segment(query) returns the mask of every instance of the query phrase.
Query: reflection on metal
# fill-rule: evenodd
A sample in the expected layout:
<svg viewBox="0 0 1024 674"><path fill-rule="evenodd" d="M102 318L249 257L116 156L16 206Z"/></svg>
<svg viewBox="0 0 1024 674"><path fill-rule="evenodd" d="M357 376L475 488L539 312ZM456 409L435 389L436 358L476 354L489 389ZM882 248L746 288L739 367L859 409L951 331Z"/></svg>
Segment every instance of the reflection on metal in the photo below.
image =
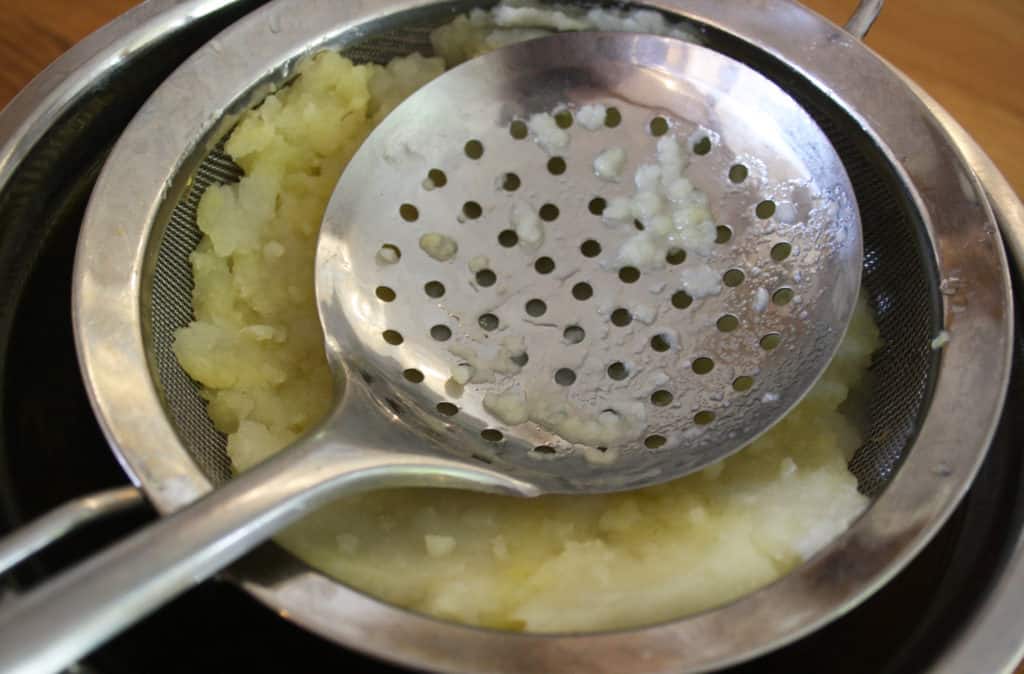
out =
<svg viewBox="0 0 1024 674"><path fill-rule="evenodd" d="M60 539L67 534L85 525L117 513L137 508L145 504L145 498L139 490L133 487L122 487L92 494L72 500L28 523L0 541L0 575L7 571L36 552Z"/></svg>

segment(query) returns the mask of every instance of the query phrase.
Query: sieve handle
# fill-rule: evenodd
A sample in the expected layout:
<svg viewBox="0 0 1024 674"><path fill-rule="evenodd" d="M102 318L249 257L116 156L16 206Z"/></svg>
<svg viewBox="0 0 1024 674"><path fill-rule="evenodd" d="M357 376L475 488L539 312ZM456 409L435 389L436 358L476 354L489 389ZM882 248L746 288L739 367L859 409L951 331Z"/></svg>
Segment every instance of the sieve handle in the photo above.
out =
<svg viewBox="0 0 1024 674"><path fill-rule="evenodd" d="M66 535L86 525L115 514L143 506L147 500L136 487L121 487L91 494L69 501L39 517L0 540L0 576L40 550L61 539Z"/></svg>
<svg viewBox="0 0 1024 674"><path fill-rule="evenodd" d="M366 418L348 425L361 434L353 444L340 445L338 435L329 424L182 510L159 521L11 602L0 616L0 670L6 674L36 674L59 671L167 601L205 579L290 524L342 493L363 489L408 486L450 487L522 495L536 494L530 486L486 469L439 457L390 451L383 448L423 446L424 439L374 412L377 424Z"/></svg>
<svg viewBox="0 0 1024 674"><path fill-rule="evenodd" d="M851 17L844 26L845 30L856 37L863 40L878 17L884 5L884 0L860 0L858 6Z"/></svg>

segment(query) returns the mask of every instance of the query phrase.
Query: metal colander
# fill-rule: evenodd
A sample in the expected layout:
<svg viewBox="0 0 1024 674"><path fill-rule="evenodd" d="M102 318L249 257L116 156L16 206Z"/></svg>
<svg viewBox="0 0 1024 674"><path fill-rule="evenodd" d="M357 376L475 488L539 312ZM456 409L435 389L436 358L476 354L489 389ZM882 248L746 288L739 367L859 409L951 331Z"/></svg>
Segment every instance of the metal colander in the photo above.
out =
<svg viewBox="0 0 1024 674"><path fill-rule="evenodd" d="M867 439L850 464L862 492L873 497L884 487L911 441L937 363L928 344L941 323L938 303L931 299L937 271L930 261L929 242L917 234L920 224L908 203L898 201L893 176L885 176L878 168L879 158L869 156L850 134L856 132L818 101L811 90L788 90L813 116L840 154L852 183L860 206L865 245L864 287L876 317L884 345L875 355L869 413L870 427ZM233 475L224 436L215 429L206 412L206 401L200 396L195 382L181 369L172 350L175 332L193 320L191 305L193 287L189 257L202 236L195 221L199 201L209 185L236 182L244 173L223 150L226 135L201 161L185 194L175 205L159 243L149 305L157 377L168 412L189 453L212 483L219 484ZM387 31L340 50L355 62L388 63L392 58L416 51L429 55L432 51L428 36L434 25L421 25Z"/></svg>
<svg viewBox="0 0 1024 674"><path fill-rule="evenodd" d="M853 527L814 559L779 582L720 609L663 625L612 634L561 636L515 635L452 625L383 605L274 552L269 567L244 566L235 574L252 593L304 625L339 642L420 667L456 671L675 671L707 668L749 657L800 636L849 609L898 571L937 530L969 484L1000 412L1009 365L1011 299L1001 242L979 187L941 132L896 74L852 37L791 1L683 0L653 4L708 47L740 60L779 84L813 116L840 154L857 196L864 233L864 285L884 342L873 363L867 439L849 464L872 505ZM287 84L296 61L313 50L333 47L354 60L380 62L414 51L430 53L429 32L472 4L393 0L340 7L330 0L278 0L252 13L198 52L154 95L119 143L113 158L145 157L146 164L111 161L97 185L84 228L75 283L76 325L83 369L99 418L118 453L161 511L174 511L232 476L224 437L214 429L196 385L180 368L171 349L174 332L192 320L190 254L201 237L194 222L198 203L208 185L237 180L242 171L221 151L234 115L259 101L271 87ZM176 123L163 134L141 134L158 115L176 115ZM931 339L944 327L953 337L944 351L932 350Z"/></svg>

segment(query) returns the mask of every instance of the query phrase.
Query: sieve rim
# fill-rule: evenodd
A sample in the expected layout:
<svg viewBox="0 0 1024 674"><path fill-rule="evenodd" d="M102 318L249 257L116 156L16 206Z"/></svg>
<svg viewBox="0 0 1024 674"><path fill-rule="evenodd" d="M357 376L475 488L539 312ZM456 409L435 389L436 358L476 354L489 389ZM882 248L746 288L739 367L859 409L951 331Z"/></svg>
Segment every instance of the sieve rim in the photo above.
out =
<svg viewBox="0 0 1024 674"><path fill-rule="evenodd" d="M458 671L524 671L576 667L606 672L699 670L741 661L792 640L847 611L893 576L936 532L969 486L999 417L1009 373L1012 310L1006 261L1000 237L980 186L938 122L888 66L864 46L822 18L788 0L770 0L759 5L693 0L683 9L668 1L650 5L713 27L738 38L787 63L856 118L903 177L934 241L937 268L948 273L958 266L969 302L957 312L950 297L943 297L943 314L955 337L942 355L942 369L955 368L958 378L939 375L929 412L903 468L867 513L819 555L774 584L723 607L662 625L615 633L546 636L501 633L448 624L385 605L311 571L270 580L244 577L241 584L262 600L312 630L347 645L408 664ZM284 0L259 9L221 34L219 50L204 46L158 90L127 129L98 182L86 216L76 264L73 298L77 348L96 413L114 448L162 512L174 511L211 487L180 444L160 402L148 362L142 294L152 232L163 207L164 188L183 166L182 147L192 149L215 130L211 111L237 110L238 101L249 100L253 82L264 82L307 49L344 43L359 25L371 25L401 12L443 11L453 4L433 6L423 0L392 0L367 7L346 6L341 17L337 3L325 1ZM245 63L234 63L245 76L233 89L204 80L198 73L224 58L227 40L244 42ZM155 138L146 130L169 104L181 126ZM963 223L982 223L969 250L963 250ZM115 161L118 156L138 156L141 151L150 166ZM807 32L805 42L791 39L794 25Z"/></svg>

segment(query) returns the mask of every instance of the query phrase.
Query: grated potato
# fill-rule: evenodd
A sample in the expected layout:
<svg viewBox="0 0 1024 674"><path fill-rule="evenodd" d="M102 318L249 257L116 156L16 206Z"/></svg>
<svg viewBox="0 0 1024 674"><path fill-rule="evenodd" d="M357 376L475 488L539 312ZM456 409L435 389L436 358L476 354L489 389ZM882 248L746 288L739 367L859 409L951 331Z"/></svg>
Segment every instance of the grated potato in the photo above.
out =
<svg viewBox="0 0 1024 674"><path fill-rule="evenodd" d="M697 474L664 485L623 494L526 500L439 490L398 490L345 497L278 536L280 543L312 565L350 585L389 602L456 621L504 629L536 631L592 631L653 623L721 604L777 579L845 529L867 504L846 464L862 440L860 430L840 409L852 388L860 386L879 338L870 313L862 302L838 355L814 390L791 414L744 451ZM443 60L412 55L383 66L355 65L335 53L319 53L300 66L298 80L243 116L226 149L247 172L240 184L210 188L200 203L198 221L204 237L193 256L195 322L177 333L174 351L185 370L200 383L213 422L229 437L228 451L237 470L246 470L299 436L327 412L332 390L313 293L313 262L320 219L343 167L376 123L411 92L443 71ZM434 34L439 53L455 62L493 46L580 19L572 13L549 19L520 11L498 15L499 9L458 20ZM494 28L503 16L507 27Z"/></svg>

